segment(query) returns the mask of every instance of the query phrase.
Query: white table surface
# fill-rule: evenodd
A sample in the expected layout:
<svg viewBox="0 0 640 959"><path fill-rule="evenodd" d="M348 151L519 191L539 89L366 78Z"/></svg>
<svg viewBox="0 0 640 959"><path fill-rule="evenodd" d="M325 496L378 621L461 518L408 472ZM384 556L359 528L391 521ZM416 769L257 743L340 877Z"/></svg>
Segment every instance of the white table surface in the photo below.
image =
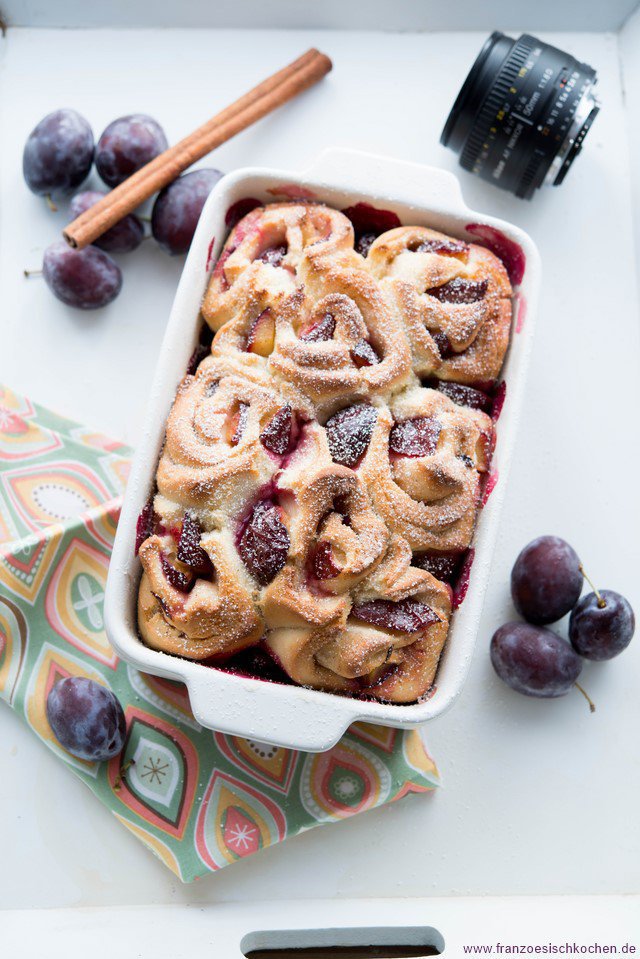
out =
<svg viewBox="0 0 640 959"><path fill-rule="evenodd" d="M488 643L493 630L512 614L507 585L510 567L520 547L536 534L554 532L571 540L600 585L619 589L640 609L637 567L639 528L636 485L640 464L637 423L639 350L627 125L614 35L562 34L546 37L599 67L604 108L563 188L544 190L528 205L460 173L469 205L513 220L532 234L543 256L543 292L528 393L475 660L465 691L454 710L428 727L427 739L443 773L444 787L432 797L415 797L339 825L318 829L188 887L180 885L37 740L9 709L0 704L1 908L253 901L260 899L632 892L640 889L638 702L640 639L617 662L585 666L584 681L599 708L593 717L578 693L550 702L521 698L499 683L488 662ZM44 114L60 106L74 106L89 118L97 135L117 115L142 110L159 118L173 141L312 44L332 55L336 69L322 85L217 151L212 164L228 170L253 162L300 168L326 145L353 146L456 169L456 158L437 143L444 117L485 35L168 31L95 32L12 30L0 44L0 291L0 379L49 406L135 444L158 349L182 261L168 258L151 242L125 260L124 292L110 308L98 313L74 312L53 299L40 279L23 280L22 267L36 266L65 221L28 192L21 179L21 151L27 133Z"/></svg>

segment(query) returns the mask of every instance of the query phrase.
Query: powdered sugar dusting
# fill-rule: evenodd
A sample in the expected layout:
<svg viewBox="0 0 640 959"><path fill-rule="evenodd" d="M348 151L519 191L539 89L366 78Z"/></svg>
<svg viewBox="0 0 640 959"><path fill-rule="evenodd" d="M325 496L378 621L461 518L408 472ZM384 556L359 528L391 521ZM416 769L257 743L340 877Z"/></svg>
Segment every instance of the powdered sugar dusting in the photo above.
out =
<svg viewBox="0 0 640 959"><path fill-rule="evenodd" d="M497 420L505 388L494 386L508 341L511 291L503 270L487 250L423 228L402 227L395 213L358 203L341 214L282 184L271 191L290 200L263 207L249 197L227 211L232 231L217 262L202 310L216 338L198 349L176 397L157 474L158 494L141 520L141 634L151 645L239 673L274 682L273 673L304 686L398 703L413 702L429 694L452 613L466 594L473 554L469 548L480 498L484 504L498 476L488 473L493 431L487 408ZM206 261L211 268L212 238Z"/></svg>

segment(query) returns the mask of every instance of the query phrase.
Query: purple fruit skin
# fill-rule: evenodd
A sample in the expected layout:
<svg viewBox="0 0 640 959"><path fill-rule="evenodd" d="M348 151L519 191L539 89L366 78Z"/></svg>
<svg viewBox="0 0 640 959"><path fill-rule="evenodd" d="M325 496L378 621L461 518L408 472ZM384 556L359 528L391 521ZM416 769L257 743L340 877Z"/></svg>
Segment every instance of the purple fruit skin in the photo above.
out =
<svg viewBox="0 0 640 959"><path fill-rule="evenodd" d="M355 250L364 257L366 257L373 243L377 237L376 233L370 232L361 235L355 242Z"/></svg>
<svg viewBox="0 0 640 959"><path fill-rule="evenodd" d="M428 294L442 302L458 304L469 304L483 299L486 293L488 284L487 280L476 281L464 279L460 277L457 277L440 286L427 290Z"/></svg>
<svg viewBox="0 0 640 959"><path fill-rule="evenodd" d="M203 576L213 575L213 566L209 556L200 544L201 540L202 530L200 523L190 512L186 512L178 544L177 553L178 560L191 568L196 575Z"/></svg>
<svg viewBox="0 0 640 959"><path fill-rule="evenodd" d="M438 381L434 388L448 397L457 404L485 412L489 412L491 405L491 398L485 393L477 389L460 384L453 383L445 381Z"/></svg>
<svg viewBox="0 0 640 959"><path fill-rule="evenodd" d="M82 677L68 677L55 684L49 693L46 704L47 717L54 734L62 746L73 755L88 761L104 761L117 755L122 751L126 737L126 726L125 717L120 703L111 691L92 680Z"/></svg>
<svg viewBox="0 0 640 959"><path fill-rule="evenodd" d="M288 404L278 410L278 411L267 424L260 436L260 440L265 448L277 455L285 455L289 450L291 444L291 440L293 421L292 407Z"/></svg>
<svg viewBox="0 0 640 959"><path fill-rule="evenodd" d="M309 329L300 335L299 339L303 342L311 343L326 342L332 339L334 334L336 325L334 317L329 313L325 313L321 320L317 322Z"/></svg>
<svg viewBox="0 0 640 959"><path fill-rule="evenodd" d="M152 117L142 114L134 114L118 118L107 126L98 140L95 157L96 168L102 180L110 187L117 186L168 148L168 141L162 128Z"/></svg>
<svg viewBox="0 0 640 959"><path fill-rule="evenodd" d="M352 468L356 466L368 447L377 418L377 410L372 406L365 403L358 403L340 410L327 420L325 427L330 453L334 462Z"/></svg>
<svg viewBox="0 0 640 959"><path fill-rule="evenodd" d="M69 192L77 188L87 176L90 171L94 155L94 143L92 130L87 121L75 111L70 109L60 109L44 117L37 125L27 139L23 154L23 176L30 190L37 195L47 195L58 191Z"/></svg>
<svg viewBox="0 0 640 959"><path fill-rule="evenodd" d="M267 264L275 267L279 267L287 253L288 248L285 244L280 246L268 248L257 258L261 261Z"/></svg>
<svg viewBox="0 0 640 959"><path fill-rule="evenodd" d="M583 583L579 557L567 542L557 536L542 536L526 545L517 558L511 574L511 590L513 602L517 610L527 621L537 625L543 625L557 621L570 611L578 601Z"/></svg>
<svg viewBox="0 0 640 959"><path fill-rule="evenodd" d="M57 241L49 246L45 252L43 263L43 275L47 284L56 297L67 305L84 310L96 309L106 306L116 298L122 286L122 275L118 266L106 253L91 246L81 250L74 250L63 241Z"/></svg>
<svg viewBox="0 0 640 959"><path fill-rule="evenodd" d="M243 562L249 571L262 586L268 585L285 565L290 545L289 533L281 521L277 507L271 501L261 501L256 504L238 542L238 551Z"/></svg>
<svg viewBox="0 0 640 959"><path fill-rule="evenodd" d="M224 174L214 169L199 169L181 176L159 193L152 210L152 232L154 237L164 251L171 255L179 255L187 252L191 244L201 212L212 189Z"/></svg>
<svg viewBox="0 0 640 959"><path fill-rule="evenodd" d="M134 214L129 214L122 219L93 242L95 246L109 253L124 253L133 251L140 245L144 238L144 227L142 221ZM71 200L70 211L73 220L79 216L103 198L106 194L100 191L84 191L74 195Z"/></svg>
<svg viewBox="0 0 640 959"><path fill-rule="evenodd" d="M389 450L399 455L407 457L421 457L427 455L431 455L435 452L441 430L441 425L435 418L420 416L400 421L394 425L389 435Z"/></svg>
<svg viewBox="0 0 640 959"><path fill-rule="evenodd" d="M425 570L429 572L438 579L451 585L453 585L456 580L466 554L462 553L448 553L427 552L419 554L413 554L412 565Z"/></svg>
<svg viewBox="0 0 640 959"><path fill-rule="evenodd" d="M440 620L437 614L428 606L416 600L409 598L396 602L385 600L375 600L351 607L351 615L357 619L381 627L411 634L422 631Z"/></svg>
<svg viewBox="0 0 640 959"><path fill-rule="evenodd" d="M511 622L503 625L493 635L490 647L491 662L498 676L513 689L528 696L543 698L556 698L569 692L581 673L582 661L569 644L549 630L519 622Z"/></svg>
<svg viewBox="0 0 640 959"><path fill-rule="evenodd" d="M364 339L360 339L350 351L351 358L357 365L364 366L371 366L376 365L380 362L380 358L369 342Z"/></svg>
<svg viewBox="0 0 640 959"><path fill-rule="evenodd" d="M572 611L569 623L569 640L578 654L590 660L601 661L612 659L620 653L629 645L635 631L635 616L632 608L627 599L615 591L604 589L599 592L606 604L604 608L599 608L597 596L592 592L584 596Z"/></svg>

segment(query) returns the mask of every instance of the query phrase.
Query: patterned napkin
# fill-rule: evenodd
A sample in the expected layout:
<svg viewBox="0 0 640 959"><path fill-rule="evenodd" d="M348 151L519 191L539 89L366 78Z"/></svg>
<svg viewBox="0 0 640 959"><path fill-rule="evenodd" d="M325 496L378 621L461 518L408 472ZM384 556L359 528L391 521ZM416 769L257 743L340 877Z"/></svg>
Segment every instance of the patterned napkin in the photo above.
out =
<svg viewBox="0 0 640 959"><path fill-rule="evenodd" d="M136 837L149 847L181 880L188 882L313 826L334 822L413 793L429 792L438 782L437 770L416 733L363 724L354 725L334 748L323 754L305 754L203 729L193 717L184 685L141 673L117 658L104 633L102 608L107 569L131 452L126 447L34 404L0 386L0 695ZM113 689L125 710L128 732L124 753L105 764L76 760L55 741L44 712L48 691L58 679L72 674L89 677Z"/></svg>

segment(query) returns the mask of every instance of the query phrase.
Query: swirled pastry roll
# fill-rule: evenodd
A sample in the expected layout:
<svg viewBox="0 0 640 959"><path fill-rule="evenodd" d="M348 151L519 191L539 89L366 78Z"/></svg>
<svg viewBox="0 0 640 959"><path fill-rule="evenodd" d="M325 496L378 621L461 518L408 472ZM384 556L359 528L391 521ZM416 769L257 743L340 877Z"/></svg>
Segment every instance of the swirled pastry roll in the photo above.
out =
<svg viewBox="0 0 640 959"><path fill-rule="evenodd" d="M375 240L367 257L368 266L383 288L399 322L403 325L411 346L414 370L418 375L471 384L491 384L499 374L509 341L512 307L512 291L505 267L495 255L483 247L457 240L423 227L398 227Z"/></svg>
<svg viewBox="0 0 640 959"><path fill-rule="evenodd" d="M154 493L139 522L139 553L143 572L139 590L138 621L142 641L164 652L222 666L244 649L261 643L290 681L330 692L407 704L429 694L447 635L458 578L472 540L494 443L494 423L482 408L500 372L509 338L512 293L503 264L488 250L422 227L397 227L378 237L368 248L354 249L354 229L346 216L319 203L274 203L252 211L231 231L213 271L202 306L203 316L214 334L210 349L181 381L167 424Z"/></svg>

